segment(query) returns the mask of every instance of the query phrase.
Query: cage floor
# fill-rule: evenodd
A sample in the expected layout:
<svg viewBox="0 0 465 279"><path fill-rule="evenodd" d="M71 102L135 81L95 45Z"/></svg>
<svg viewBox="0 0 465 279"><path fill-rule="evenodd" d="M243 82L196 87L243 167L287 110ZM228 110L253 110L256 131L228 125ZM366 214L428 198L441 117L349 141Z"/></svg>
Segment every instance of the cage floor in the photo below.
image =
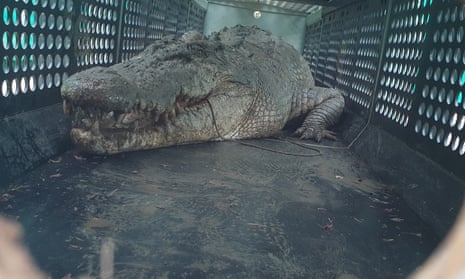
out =
<svg viewBox="0 0 465 279"><path fill-rule="evenodd" d="M308 158L283 155L245 146L234 142L224 142L183 146L104 157L85 157L72 150L38 168L9 186L8 190L2 193L0 208L3 213L20 221L26 232L25 241L42 269L57 279L71 273L73 278L80 274L98 274L100 246L105 239L111 238L116 246L114 262L116 278L335 278L341 279L370 278L404 278L427 257L437 243L437 237L406 205L388 186L376 179L366 166L348 151L324 149L321 156ZM305 153L310 152L286 143L263 140L255 140L250 142L280 150Z"/></svg>

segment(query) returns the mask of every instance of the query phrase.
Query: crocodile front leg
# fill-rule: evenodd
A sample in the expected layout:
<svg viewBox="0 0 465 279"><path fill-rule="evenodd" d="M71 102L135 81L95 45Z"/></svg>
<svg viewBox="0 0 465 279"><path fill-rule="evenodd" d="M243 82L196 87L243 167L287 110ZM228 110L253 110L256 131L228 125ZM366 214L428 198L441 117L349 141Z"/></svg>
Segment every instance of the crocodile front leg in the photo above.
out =
<svg viewBox="0 0 465 279"><path fill-rule="evenodd" d="M291 113L291 118L297 117L302 115L306 115L302 125L294 133L302 139L313 139L318 142L323 138L336 139L334 132L327 130L327 128L335 124L338 120L343 110L345 102L341 92L335 89L319 87L312 87L305 92L295 95L293 98Z"/></svg>

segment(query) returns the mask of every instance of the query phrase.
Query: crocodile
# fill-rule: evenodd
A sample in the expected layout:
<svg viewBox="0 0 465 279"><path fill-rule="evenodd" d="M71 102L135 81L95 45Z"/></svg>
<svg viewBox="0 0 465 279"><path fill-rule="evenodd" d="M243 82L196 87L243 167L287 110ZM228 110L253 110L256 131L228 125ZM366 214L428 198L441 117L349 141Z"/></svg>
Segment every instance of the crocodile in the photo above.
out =
<svg viewBox="0 0 465 279"><path fill-rule="evenodd" d="M297 50L281 38L257 27L248 27L238 25L213 33L207 37L195 31L190 31L179 37L167 36L149 45L139 54L126 61L107 67L96 66L74 74L64 81L61 90L64 112L71 114L72 122L71 138L78 148L90 153L109 154L199 142L268 137L277 133L291 120L302 119L294 134L303 139L312 139L319 142L323 138L335 139L335 133L328 129L339 120L344 107L344 96L336 89L316 86L307 62Z"/></svg>

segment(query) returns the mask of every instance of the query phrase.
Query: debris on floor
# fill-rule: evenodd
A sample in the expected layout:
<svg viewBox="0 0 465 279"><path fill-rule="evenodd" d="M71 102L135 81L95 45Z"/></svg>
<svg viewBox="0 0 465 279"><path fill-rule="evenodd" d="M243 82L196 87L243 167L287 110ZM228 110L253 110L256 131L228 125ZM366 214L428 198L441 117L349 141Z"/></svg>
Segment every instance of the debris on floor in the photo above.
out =
<svg viewBox="0 0 465 279"><path fill-rule="evenodd" d="M0 195L0 211L24 225L26 241L42 270L50 273L53 278L75 278L74 274L97 276L102 243L109 238L114 240L115 278L316 278L320 279L403 278L425 260L439 240L390 188L375 178L359 160L347 150L326 150L322 156L309 158L285 156L229 142L183 146L105 157L91 156L87 157L72 150L50 161L14 183ZM272 147L283 143L255 140L254 142ZM286 146L288 152L296 152L293 146Z"/></svg>

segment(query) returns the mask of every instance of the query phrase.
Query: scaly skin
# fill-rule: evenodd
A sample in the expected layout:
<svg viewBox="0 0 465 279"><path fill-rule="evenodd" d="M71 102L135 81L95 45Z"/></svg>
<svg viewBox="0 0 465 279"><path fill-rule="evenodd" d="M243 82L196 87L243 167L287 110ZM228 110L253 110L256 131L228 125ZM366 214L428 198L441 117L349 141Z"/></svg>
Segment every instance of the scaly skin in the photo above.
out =
<svg viewBox="0 0 465 279"><path fill-rule="evenodd" d="M334 138L334 134L326 129L336 123L344 107L344 99L338 90L316 87L306 62L296 50L281 39L255 27L236 26L213 34L208 39L191 31L180 38L168 37L154 43L137 56L125 62L107 68L97 67L75 74L65 81L61 91L64 102L64 110L74 115L71 137L78 147L91 153L108 154L182 144L217 140L268 137L282 129L290 119L305 116L302 126L295 133L302 138L320 141L323 137Z"/></svg>

